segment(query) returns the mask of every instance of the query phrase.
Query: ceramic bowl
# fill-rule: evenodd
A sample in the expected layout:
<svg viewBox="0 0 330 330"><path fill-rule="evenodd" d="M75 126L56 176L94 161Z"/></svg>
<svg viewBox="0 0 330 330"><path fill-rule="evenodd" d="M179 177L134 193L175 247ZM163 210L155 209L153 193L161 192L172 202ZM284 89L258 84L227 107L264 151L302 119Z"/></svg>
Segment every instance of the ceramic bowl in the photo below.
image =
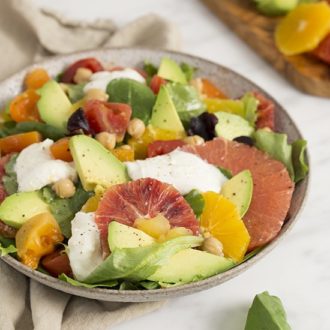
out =
<svg viewBox="0 0 330 330"><path fill-rule="evenodd" d="M141 66L145 60L158 64L163 56L169 56L179 62L186 62L198 68L197 76L209 77L228 95L234 98L253 90L262 92L276 104L276 126L278 130L287 133L290 141L302 138L298 129L290 117L280 104L278 104L274 98L252 82L230 69L195 56L174 52L136 48L117 48L91 51L56 57L29 67L21 71L0 84L0 106L22 90L22 82L26 73L35 67L44 67L50 74L54 76L63 70L66 66L79 59L89 57L95 57L105 64L110 63L126 66ZM62 281L37 271L32 270L10 256L2 257L2 260L18 271L38 282L64 292L83 297L108 301L135 302L157 301L174 297L186 295L216 286L237 276L249 268L270 252L283 238L293 226L302 207L306 195L308 184L308 176L296 186L288 215L288 219L277 237L260 252L249 260L224 273L193 283L171 288L151 290L122 291L110 289L96 288L92 289L72 286Z"/></svg>

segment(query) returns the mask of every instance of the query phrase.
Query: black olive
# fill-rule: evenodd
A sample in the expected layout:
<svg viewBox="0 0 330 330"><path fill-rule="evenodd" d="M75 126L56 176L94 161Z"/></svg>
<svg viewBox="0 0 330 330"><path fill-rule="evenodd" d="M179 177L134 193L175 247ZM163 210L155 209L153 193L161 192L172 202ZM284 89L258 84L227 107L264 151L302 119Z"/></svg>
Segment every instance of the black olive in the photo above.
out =
<svg viewBox="0 0 330 330"><path fill-rule="evenodd" d="M240 136L235 138L234 137L234 141L245 144L250 146L254 146L254 142L253 139L247 136Z"/></svg>
<svg viewBox="0 0 330 330"><path fill-rule="evenodd" d="M80 108L74 112L70 117L67 124L67 129L69 133L69 135L88 134L92 134L93 133L85 116L84 111Z"/></svg>
<svg viewBox="0 0 330 330"><path fill-rule="evenodd" d="M188 135L198 135L204 138L204 140L212 140L216 135L215 131L215 127L218 122L218 118L213 114L211 113L205 112L200 115L191 119L189 125L188 131Z"/></svg>

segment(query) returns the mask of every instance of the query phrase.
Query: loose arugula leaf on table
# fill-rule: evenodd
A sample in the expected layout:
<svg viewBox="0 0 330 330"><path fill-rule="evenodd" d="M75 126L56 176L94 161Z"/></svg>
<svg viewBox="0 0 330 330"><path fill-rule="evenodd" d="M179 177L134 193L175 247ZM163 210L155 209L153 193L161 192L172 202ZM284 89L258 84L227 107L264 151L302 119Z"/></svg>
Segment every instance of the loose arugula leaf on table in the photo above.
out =
<svg viewBox="0 0 330 330"><path fill-rule="evenodd" d="M70 198L59 198L53 191L50 187L46 187L42 189L42 196L45 201L49 206L51 212L58 222L61 229L63 235L68 238L71 236L71 221L75 215L81 208L85 203L89 197L93 194L85 191L80 184L76 188L76 192L74 196Z"/></svg>
<svg viewBox="0 0 330 330"><path fill-rule="evenodd" d="M193 210L197 218L199 218L203 211L205 203L204 199L202 195L198 190L194 189L184 196L185 200L186 200Z"/></svg>
<svg viewBox="0 0 330 330"><path fill-rule="evenodd" d="M90 284L94 284L116 279L124 279L136 282L145 280L150 276L173 255L181 250L192 247L196 247L202 244L203 239L196 236L183 236L161 243L154 243L150 245L142 247L134 248L115 249L85 280L84 282Z"/></svg>
<svg viewBox="0 0 330 330"><path fill-rule="evenodd" d="M14 169L14 165L15 165L18 154L14 154L6 164L4 168L5 168L5 174L2 178L2 181L6 191L8 195L10 195L16 193L18 188L17 177L16 173Z"/></svg>
<svg viewBox="0 0 330 330"><path fill-rule="evenodd" d="M132 116L141 119L147 125L150 118L152 109L154 105L156 97L149 87L141 83L134 80L124 78L126 79L117 79L113 80L108 84L107 88L107 92L109 96L111 102L124 103L130 105L132 109Z"/></svg>
<svg viewBox="0 0 330 330"><path fill-rule="evenodd" d="M69 277L65 274L61 274L58 278L63 281L68 283L74 286L79 287L91 288L100 287L105 287L112 288L117 286L118 285L118 281L116 280L114 280L98 284L87 284L76 280Z"/></svg>
<svg viewBox="0 0 330 330"><path fill-rule="evenodd" d="M0 136L3 137L10 135L28 132L33 131L38 131L44 138L48 138L56 141L64 136L62 131L50 125L44 123L36 122L30 121L32 122L24 122L16 123L12 121L4 123L0 129Z"/></svg>

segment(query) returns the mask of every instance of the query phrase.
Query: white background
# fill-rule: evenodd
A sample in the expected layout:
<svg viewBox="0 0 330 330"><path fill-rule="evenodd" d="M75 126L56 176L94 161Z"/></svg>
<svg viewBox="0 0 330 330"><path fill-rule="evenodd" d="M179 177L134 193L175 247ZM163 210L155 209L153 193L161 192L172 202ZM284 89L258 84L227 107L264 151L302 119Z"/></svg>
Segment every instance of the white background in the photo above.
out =
<svg viewBox="0 0 330 330"><path fill-rule="evenodd" d="M286 308L292 329L313 330L330 330L330 200L329 196L330 176L330 100L313 97L302 94L289 84L230 31L197 0L142 0L136 1L90 0L34 0L44 7L55 8L71 17L91 20L102 17L111 17L120 26L143 14L155 12L176 23L181 30L183 42L182 50L214 61L232 68L251 79L272 94L288 111L294 119L308 141L312 164L312 180L310 192L306 207L294 229L276 249L251 269L238 277L216 288L186 297L171 300L161 310L115 327L116 330L143 330L147 329L168 330L199 330L203 329L214 330L237 330L244 329L247 310L255 295L265 290L280 297Z"/></svg>

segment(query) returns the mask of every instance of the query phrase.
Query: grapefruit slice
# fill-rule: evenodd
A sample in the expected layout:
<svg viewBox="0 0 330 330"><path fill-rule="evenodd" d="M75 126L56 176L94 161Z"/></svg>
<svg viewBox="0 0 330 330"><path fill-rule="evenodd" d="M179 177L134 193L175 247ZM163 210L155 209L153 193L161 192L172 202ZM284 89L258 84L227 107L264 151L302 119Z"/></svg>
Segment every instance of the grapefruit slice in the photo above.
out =
<svg viewBox="0 0 330 330"><path fill-rule="evenodd" d="M210 163L230 170L234 175L246 169L250 170L252 175L254 184L252 200L249 208L243 219L251 238L249 246L250 251L269 242L277 235L283 224L290 206L294 185L284 165L278 161L271 159L268 155L253 147L233 141L217 138L202 145L196 146L188 145L181 149L198 155L203 159Z"/></svg>
<svg viewBox="0 0 330 330"><path fill-rule="evenodd" d="M111 221L116 221L129 226L133 226L135 220L139 218L154 218L160 213L167 219L172 227L184 227L191 230L195 234L199 234L199 225L192 209L180 193L171 185L149 178L146 178L122 184L111 186L105 193L100 203L96 212L96 223L100 231L102 246L104 252L108 252L107 242L108 226Z"/></svg>

